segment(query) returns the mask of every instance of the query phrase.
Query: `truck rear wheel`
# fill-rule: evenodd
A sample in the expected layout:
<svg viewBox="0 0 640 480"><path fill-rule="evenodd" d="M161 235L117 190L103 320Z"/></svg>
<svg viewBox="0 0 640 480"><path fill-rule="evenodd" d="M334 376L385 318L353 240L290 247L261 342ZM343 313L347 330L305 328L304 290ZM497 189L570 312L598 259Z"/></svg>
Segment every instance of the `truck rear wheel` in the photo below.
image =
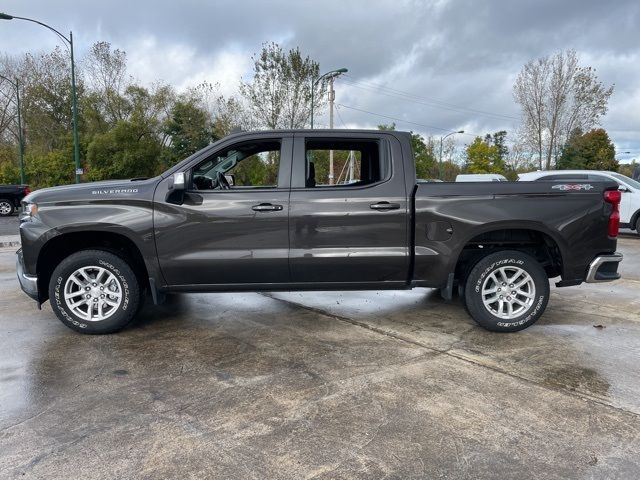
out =
<svg viewBox="0 0 640 480"><path fill-rule="evenodd" d="M550 293L548 278L540 263L532 257L519 251L506 250L487 255L474 266L467 277L464 291L467 308L473 319L481 326L488 330L498 332L512 332L524 329L536 322L543 313L547 305Z"/></svg>
<svg viewBox="0 0 640 480"><path fill-rule="evenodd" d="M79 332L89 334L103 334L116 332L124 328L135 316L141 301L139 284L135 274L123 259L112 253L101 250L85 250L73 254L66 258L57 266L52 275L49 286L49 296L52 308L60 320L68 327Z"/></svg>

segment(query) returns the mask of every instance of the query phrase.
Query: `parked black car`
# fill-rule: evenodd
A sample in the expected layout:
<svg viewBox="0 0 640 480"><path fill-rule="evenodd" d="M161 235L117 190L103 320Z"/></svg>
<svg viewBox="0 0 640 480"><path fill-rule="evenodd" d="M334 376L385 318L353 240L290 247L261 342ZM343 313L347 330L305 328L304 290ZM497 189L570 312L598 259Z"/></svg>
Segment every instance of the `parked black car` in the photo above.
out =
<svg viewBox="0 0 640 480"><path fill-rule="evenodd" d="M0 216L8 216L14 213L20 206L22 199L31 192L31 191L28 185L0 185Z"/></svg>
<svg viewBox="0 0 640 480"><path fill-rule="evenodd" d="M146 289L157 304L166 292L388 289L439 288L447 300L459 290L472 317L485 328L501 332L521 330L540 318L549 300L549 278L559 277L557 287L615 280L622 255L616 253L620 195L616 182L535 182L417 183L410 133L354 130L300 130L234 134L201 150L158 177L140 180L99 182L40 190L26 197L20 228L23 249L18 251L17 270L23 289L40 304L49 299L56 314L65 325L84 333L111 333L125 327L136 315ZM327 178L330 158L342 159L335 170L338 179Z"/></svg>

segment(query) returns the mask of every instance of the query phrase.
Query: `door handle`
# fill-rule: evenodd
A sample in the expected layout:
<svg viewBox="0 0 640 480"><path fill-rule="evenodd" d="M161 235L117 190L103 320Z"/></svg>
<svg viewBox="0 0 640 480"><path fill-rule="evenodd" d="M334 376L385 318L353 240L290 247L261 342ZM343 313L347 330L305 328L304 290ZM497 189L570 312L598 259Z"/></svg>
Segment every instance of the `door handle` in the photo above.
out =
<svg viewBox="0 0 640 480"><path fill-rule="evenodd" d="M395 210L400 208L400 204L396 203L390 203L386 201L382 201L382 202L375 203L370 205L370 208L376 210L383 210L381 211L390 210Z"/></svg>
<svg viewBox="0 0 640 480"><path fill-rule="evenodd" d="M275 205L268 203L263 203L261 204L252 206L252 210L260 212L273 211L280 211L284 208L283 207L282 205Z"/></svg>

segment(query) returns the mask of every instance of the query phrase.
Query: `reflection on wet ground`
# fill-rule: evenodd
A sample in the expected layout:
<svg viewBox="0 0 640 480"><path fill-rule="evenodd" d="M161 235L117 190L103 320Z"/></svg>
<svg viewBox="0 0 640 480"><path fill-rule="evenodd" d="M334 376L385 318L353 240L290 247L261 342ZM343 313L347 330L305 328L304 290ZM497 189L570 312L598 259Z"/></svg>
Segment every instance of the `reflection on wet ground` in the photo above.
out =
<svg viewBox="0 0 640 480"><path fill-rule="evenodd" d="M434 291L425 289L397 292L334 292L169 296L164 306L143 308L139 323L119 335L85 336L73 333L56 320L47 304L41 312L19 291L14 277L13 253L0 251L0 478L156 478L181 476L245 478L512 477L600 477L637 478L640 473L640 307L637 293L640 286L640 238L625 236L619 245L626 256L621 283L554 290L549 310L537 325L518 334L500 335L481 330L470 320L459 300L446 304Z"/></svg>

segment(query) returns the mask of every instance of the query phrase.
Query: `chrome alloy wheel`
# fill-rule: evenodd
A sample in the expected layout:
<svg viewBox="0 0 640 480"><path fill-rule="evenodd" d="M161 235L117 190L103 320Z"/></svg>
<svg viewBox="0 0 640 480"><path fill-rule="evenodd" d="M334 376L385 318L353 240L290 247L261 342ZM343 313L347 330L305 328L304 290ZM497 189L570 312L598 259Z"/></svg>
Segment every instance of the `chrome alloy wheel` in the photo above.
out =
<svg viewBox="0 0 640 480"><path fill-rule="evenodd" d="M528 310L533 304L536 293L534 279L524 270L514 266L505 266L497 269L489 274L482 285L482 299L485 307L491 314L500 318L509 320L517 318Z"/></svg>
<svg viewBox="0 0 640 480"><path fill-rule="evenodd" d="M121 305L123 297L123 292L121 284L114 274L104 268L96 266L86 266L78 269L69 276L64 287L64 301L73 314L86 321L99 321L107 319L115 313Z"/></svg>
<svg viewBox="0 0 640 480"><path fill-rule="evenodd" d="M4 200L0 202L0 215L8 215L12 213L13 207L8 201Z"/></svg>

